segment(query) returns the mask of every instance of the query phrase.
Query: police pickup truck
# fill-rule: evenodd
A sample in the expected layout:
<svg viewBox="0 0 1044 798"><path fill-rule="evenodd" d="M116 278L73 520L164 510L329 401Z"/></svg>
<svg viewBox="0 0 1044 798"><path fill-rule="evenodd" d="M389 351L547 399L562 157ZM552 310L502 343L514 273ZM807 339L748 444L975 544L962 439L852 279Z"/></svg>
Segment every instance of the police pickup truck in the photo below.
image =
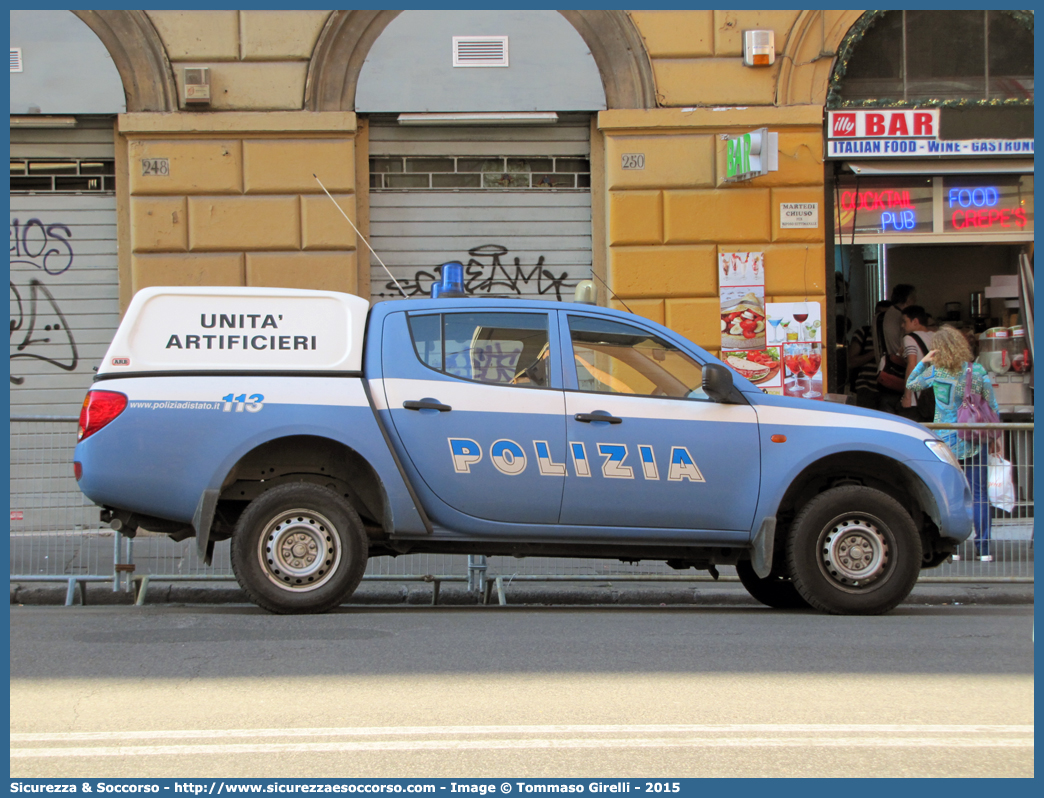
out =
<svg viewBox="0 0 1044 798"><path fill-rule="evenodd" d="M182 540L192 535L209 563L215 541L229 539L235 577L252 600L272 613L321 612L343 603L360 583L368 558L419 552L660 560L679 570L733 564L752 597L774 608L810 607L832 613L871 614L889 611L909 594L921 569L939 565L972 530L971 495L962 471L947 446L925 428L897 417L836 404L768 395L706 352L663 326L634 315L584 304L469 297L369 302L336 292L262 288L147 288L135 294L84 402L73 465L81 489L123 535L143 528Z"/></svg>

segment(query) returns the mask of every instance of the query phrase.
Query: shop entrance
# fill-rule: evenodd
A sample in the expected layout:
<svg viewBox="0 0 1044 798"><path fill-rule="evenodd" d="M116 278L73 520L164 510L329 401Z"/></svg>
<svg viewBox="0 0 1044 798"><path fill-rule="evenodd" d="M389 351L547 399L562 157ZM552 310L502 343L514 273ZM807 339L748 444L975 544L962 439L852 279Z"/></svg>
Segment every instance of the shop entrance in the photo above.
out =
<svg viewBox="0 0 1044 798"><path fill-rule="evenodd" d="M839 292L837 310L839 316L845 316L853 330L870 323L876 302L887 299L890 287L903 282L916 287L918 301L937 323L958 323L973 326L978 334L996 326L1013 326L1021 322L1018 308L1006 306L1009 301L1016 301L1017 297L987 297L986 292L996 276L999 284L1014 284L1018 277L1019 258L1027 249L1022 245L997 243L973 245L947 244L880 244L840 245L835 249L835 264L838 274L843 276L845 289Z"/></svg>
<svg viewBox="0 0 1044 798"><path fill-rule="evenodd" d="M832 194L835 221L836 323L835 332L838 343L851 344L857 331L873 322L876 303L889 299L895 285L912 285L917 292L916 301L930 316L930 328L947 322L974 335L979 350L991 351L997 345L992 339L1013 337L1029 322L1020 303L1020 270L1032 271L1034 211L1032 165L1024 163L988 164L967 161L948 165L839 163ZM1032 417L1031 374L1013 370L1009 361L979 359L993 375L998 399L1005 414ZM840 373L847 373L847 347L838 349Z"/></svg>

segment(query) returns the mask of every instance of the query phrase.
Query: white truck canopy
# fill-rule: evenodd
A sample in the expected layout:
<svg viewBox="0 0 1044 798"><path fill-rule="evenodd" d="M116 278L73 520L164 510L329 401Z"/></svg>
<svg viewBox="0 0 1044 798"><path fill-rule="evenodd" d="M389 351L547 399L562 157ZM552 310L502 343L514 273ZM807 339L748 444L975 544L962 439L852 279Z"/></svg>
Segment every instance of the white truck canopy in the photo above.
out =
<svg viewBox="0 0 1044 798"><path fill-rule="evenodd" d="M370 302L358 296L336 292L281 288L212 287L149 287L136 292L99 369L98 374L216 370L309 371L361 371L366 317Z"/></svg>

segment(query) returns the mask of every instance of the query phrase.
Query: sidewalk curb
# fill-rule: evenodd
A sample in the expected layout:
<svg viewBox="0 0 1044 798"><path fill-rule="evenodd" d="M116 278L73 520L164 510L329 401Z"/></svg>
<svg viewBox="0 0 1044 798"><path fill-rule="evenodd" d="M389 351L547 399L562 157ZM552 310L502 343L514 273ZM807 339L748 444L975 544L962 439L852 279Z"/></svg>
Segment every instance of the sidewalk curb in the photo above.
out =
<svg viewBox="0 0 1044 798"><path fill-rule="evenodd" d="M615 583L609 578L604 582L573 585L525 583L505 586L507 606L760 606L738 582L699 582L690 586L666 585L651 583ZM991 605L1033 605L1035 586L1031 583L983 583L927 583L917 585L902 606ZM195 584L158 582L149 585L144 606L250 604L245 594L235 583ZM364 582L344 606L431 606L433 587L416 583ZM67 589L64 584L10 583L10 601L11 605L64 605ZM113 592L111 583L86 584L87 605L134 605L133 594L123 591ZM462 585L448 584L440 588L438 606L467 606L480 604L480 596L469 592ZM496 589L491 593L490 606L499 606Z"/></svg>

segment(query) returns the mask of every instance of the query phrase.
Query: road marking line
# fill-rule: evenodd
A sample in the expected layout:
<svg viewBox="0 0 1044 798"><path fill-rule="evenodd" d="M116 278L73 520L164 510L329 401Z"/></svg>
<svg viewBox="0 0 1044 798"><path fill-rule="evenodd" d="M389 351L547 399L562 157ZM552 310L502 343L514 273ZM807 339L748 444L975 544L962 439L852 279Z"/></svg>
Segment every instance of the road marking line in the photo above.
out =
<svg viewBox="0 0 1044 798"><path fill-rule="evenodd" d="M823 734L858 733L975 734L980 733L1033 734L1034 725L958 724L652 724L646 725L509 725L432 727L426 726L262 729L168 730L93 732L10 733L10 742L55 742L163 739L216 739L240 737L325 737L338 736L513 734L568 734L603 733L622 734L675 733L698 734L727 733L799 733Z"/></svg>
<svg viewBox="0 0 1044 798"><path fill-rule="evenodd" d="M745 738L723 739L718 737L623 739L592 738L481 740L436 740L267 744L233 744L154 746L126 746L83 748L11 748L11 759L37 758L118 757L299 753L337 753L375 751L400 751L533 749L648 748L854 748L1033 748L1033 738L1004 738L990 737L965 739L942 736L930 738L863 737L803 738Z"/></svg>

